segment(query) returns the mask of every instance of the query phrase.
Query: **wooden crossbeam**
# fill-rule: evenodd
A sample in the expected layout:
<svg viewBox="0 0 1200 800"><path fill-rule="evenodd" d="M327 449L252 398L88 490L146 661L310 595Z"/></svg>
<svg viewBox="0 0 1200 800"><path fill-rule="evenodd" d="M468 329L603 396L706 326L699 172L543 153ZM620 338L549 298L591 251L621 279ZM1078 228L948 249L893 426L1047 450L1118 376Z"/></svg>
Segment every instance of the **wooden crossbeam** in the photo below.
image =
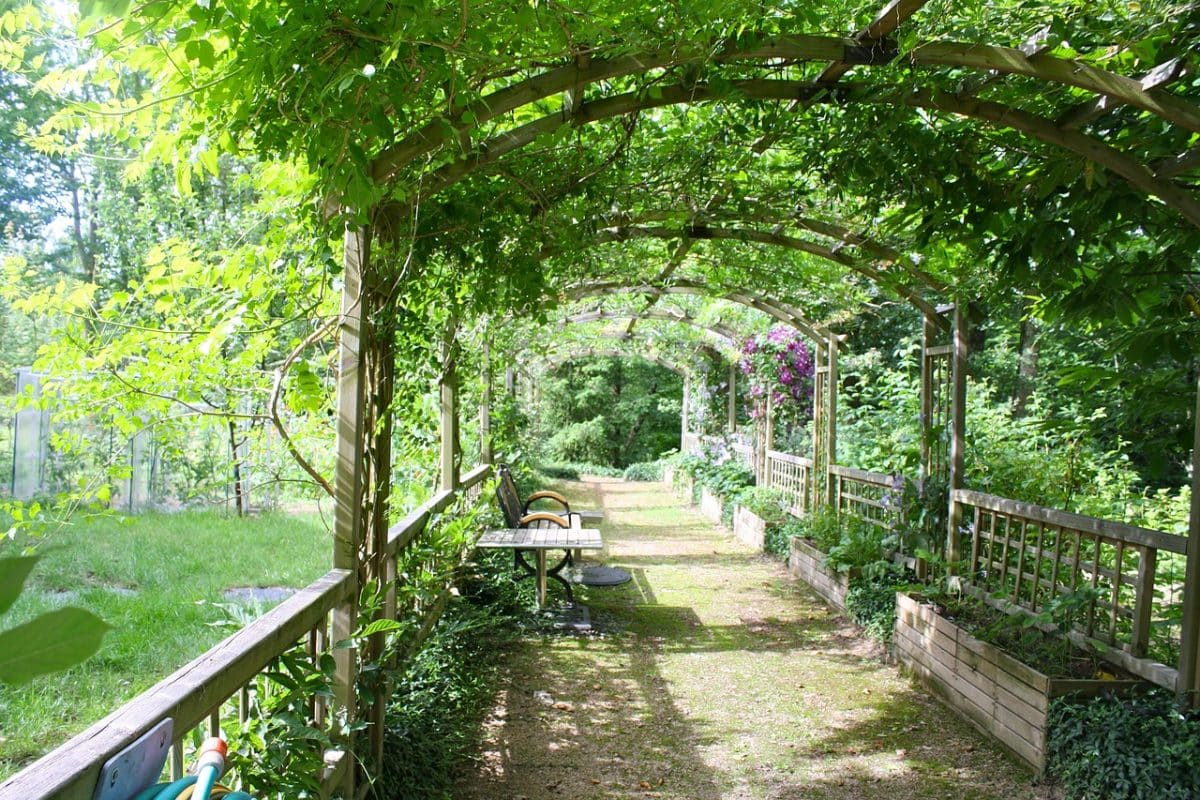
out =
<svg viewBox="0 0 1200 800"><path fill-rule="evenodd" d="M853 38L862 45L869 47L876 45L896 30L901 24L912 16L926 4L928 0L890 0L867 27L855 34ZM817 79L817 84L831 84L836 82L854 65L845 61L836 61L829 64Z"/></svg>
<svg viewBox="0 0 1200 800"><path fill-rule="evenodd" d="M1054 40L1051 36L1051 31L1048 26L1041 29L1022 42L1017 49L1028 57L1044 54L1052 48ZM965 80L958 91L958 95L965 96L974 95L983 88L1002 79L1004 74L994 71L986 75L974 76Z"/></svg>
<svg viewBox="0 0 1200 800"><path fill-rule="evenodd" d="M1064 112L1057 120L1057 124L1064 129L1076 129L1101 116L1110 110L1124 104L1110 95L1102 95L1094 99L1083 102ZM1176 81L1186 73L1186 60L1181 57L1162 63L1137 80L1143 90L1148 92Z"/></svg>

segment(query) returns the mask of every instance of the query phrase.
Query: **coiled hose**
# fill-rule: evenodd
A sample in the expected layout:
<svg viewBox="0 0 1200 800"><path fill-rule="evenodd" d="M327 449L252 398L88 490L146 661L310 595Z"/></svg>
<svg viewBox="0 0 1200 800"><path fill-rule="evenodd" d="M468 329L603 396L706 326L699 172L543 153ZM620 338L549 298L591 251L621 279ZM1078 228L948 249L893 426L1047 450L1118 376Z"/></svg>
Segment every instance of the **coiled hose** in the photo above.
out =
<svg viewBox="0 0 1200 800"><path fill-rule="evenodd" d="M234 791L216 782L225 771L227 747L223 739L209 738L203 743L198 754L196 775L186 776L170 783L163 783L148 787L136 795L132 800L209 800L215 798L226 800L254 800L249 794L239 791Z"/></svg>

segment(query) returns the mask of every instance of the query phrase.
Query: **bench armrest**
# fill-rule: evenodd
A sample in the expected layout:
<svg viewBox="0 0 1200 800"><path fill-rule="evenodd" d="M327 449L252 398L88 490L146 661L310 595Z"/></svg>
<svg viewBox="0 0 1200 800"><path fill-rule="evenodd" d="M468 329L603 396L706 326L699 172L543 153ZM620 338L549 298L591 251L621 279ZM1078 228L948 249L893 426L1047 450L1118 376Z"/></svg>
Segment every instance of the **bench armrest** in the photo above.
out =
<svg viewBox="0 0 1200 800"><path fill-rule="evenodd" d="M524 506L527 512L531 504L538 500L545 499L551 500L558 503L569 513L570 507L566 498L562 495L556 492L548 490L541 490L530 495L525 499Z"/></svg>
<svg viewBox="0 0 1200 800"><path fill-rule="evenodd" d="M542 511L527 514L521 517L519 522L521 527L528 527L529 523L534 522L549 522L564 528L572 527L567 518L554 513Z"/></svg>

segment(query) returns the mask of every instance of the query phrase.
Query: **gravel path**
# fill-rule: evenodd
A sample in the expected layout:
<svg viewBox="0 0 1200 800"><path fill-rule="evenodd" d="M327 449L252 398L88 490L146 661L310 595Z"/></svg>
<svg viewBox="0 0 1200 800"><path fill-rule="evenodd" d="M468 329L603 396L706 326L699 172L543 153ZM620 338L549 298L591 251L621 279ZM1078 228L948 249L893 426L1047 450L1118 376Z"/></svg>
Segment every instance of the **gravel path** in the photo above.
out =
<svg viewBox="0 0 1200 800"><path fill-rule="evenodd" d="M582 507L604 507L605 563L630 570L635 580L621 587L590 589L583 599L591 609L595 630L591 635L531 637L514 652L487 726L485 751L458 783L457 799L652 798L790 800L794 798L963 798L1016 800L1054 797L989 742L882 660L878 650L858 637L854 626L830 611L777 563L751 551L686 508L662 485L593 480L565 486Z"/></svg>

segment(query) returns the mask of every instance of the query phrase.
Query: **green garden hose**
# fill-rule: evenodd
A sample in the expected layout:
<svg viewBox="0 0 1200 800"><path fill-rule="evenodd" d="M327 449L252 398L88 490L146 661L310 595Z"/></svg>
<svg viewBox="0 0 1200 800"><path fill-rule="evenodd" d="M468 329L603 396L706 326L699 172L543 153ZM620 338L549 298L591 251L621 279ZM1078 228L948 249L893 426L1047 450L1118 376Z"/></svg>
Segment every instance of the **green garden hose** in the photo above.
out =
<svg viewBox="0 0 1200 800"><path fill-rule="evenodd" d="M169 783L161 783L148 787L136 795L132 800L210 800L214 798L223 798L223 800L254 800L249 794L239 791L234 791L216 782L224 772L227 747L225 741L216 737L205 740L198 753L196 774L187 776Z"/></svg>

